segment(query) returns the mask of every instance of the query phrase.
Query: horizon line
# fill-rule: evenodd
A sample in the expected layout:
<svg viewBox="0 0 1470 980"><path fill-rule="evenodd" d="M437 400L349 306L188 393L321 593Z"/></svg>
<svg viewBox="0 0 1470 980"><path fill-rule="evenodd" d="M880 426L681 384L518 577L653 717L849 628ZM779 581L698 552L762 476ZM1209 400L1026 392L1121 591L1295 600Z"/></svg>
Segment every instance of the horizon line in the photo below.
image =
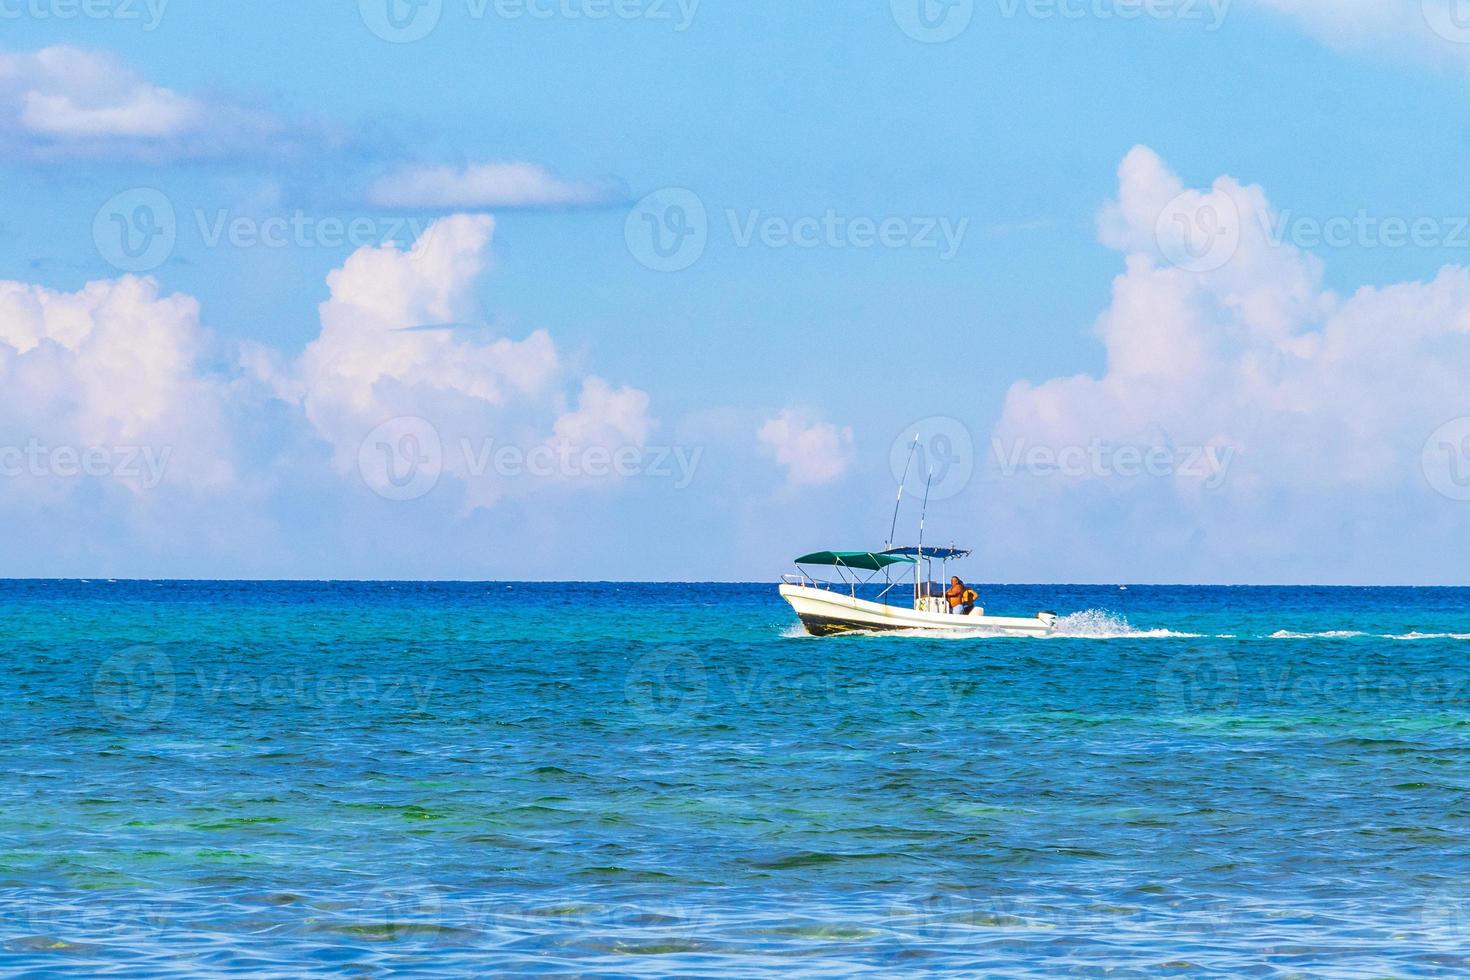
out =
<svg viewBox="0 0 1470 980"><path fill-rule="evenodd" d="M90 576L44 576L40 577L0 576L0 584L27 583L81 583L270 584L441 585L739 585L776 587L780 580L710 579L675 580L653 579L444 579L422 578L390 579L362 578L240 578L146 577L94 575ZM1112 588L1119 589L1139 588L1382 589L1470 589L1470 584L1352 583L1275 582L1271 583L1234 582L992 582L975 580L971 584L988 587Z"/></svg>

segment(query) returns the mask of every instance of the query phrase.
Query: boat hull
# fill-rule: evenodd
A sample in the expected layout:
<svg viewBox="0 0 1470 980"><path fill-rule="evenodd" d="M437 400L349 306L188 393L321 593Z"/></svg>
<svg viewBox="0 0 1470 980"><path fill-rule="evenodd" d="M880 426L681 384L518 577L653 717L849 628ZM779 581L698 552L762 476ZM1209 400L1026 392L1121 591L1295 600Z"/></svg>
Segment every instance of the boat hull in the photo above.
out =
<svg viewBox="0 0 1470 980"><path fill-rule="evenodd" d="M1047 636L1055 630L1056 615L1042 612L1031 618L986 616L979 612L969 615L934 613L869 601L831 590L785 583L780 586L780 594L792 607L809 633L820 636L860 632L883 632L907 630L984 631L1017 636Z"/></svg>

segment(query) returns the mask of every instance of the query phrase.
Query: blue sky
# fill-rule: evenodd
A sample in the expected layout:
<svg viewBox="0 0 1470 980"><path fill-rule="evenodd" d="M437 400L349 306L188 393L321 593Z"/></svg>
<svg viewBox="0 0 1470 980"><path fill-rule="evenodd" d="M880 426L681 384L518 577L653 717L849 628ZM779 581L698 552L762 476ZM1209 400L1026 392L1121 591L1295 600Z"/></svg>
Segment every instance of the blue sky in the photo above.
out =
<svg viewBox="0 0 1470 980"><path fill-rule="evenodd" d="M28 0L4 6L0 276L10 294L0 332L0 509L15 529L3 575L254 577L769 579L798 551L881 544L895 487L892 458L917 429L938 462L930 528L980 548L973 578L1028 581L1465 582L1452 548L1470 513L1462 494L1466 284L1470 127L1455 121L1466 96L1470 46L1437 0L1177 2L960 0L934 35L910 36L921 0L844 5L570 0L525 4L443 0L414 12L403 0L222 5L95 0L82 14L70 0ZM164 252L128 259L115 242L142 202L169 228ZM1224 208L1229 255L1199 265L1160 228L1215 235ZM647 235L693 229L692 250L664 271ZM388 2L418 40L384 40Z"/></svg>

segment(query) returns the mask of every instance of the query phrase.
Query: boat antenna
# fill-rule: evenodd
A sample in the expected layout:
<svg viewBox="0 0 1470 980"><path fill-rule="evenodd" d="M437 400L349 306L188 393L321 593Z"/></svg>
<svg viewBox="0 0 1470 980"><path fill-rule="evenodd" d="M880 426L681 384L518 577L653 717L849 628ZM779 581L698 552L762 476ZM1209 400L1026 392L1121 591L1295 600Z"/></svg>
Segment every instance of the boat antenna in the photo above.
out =
<svg viewBox="0 0 1470 980"><path fill-rule="evenodd" d="M919 528L919 547L920 557L922 557L922 548L927 506L932 481L933 471L931 469L926 480L924 497L921 512L921 518Z"/></svg>
<svg viewBox="0 0 1470 980"><path fill-rule="evenodd" d="M908 455L899 487L891 524L890 534L885 544L885 550L892 547L896 530L896 524L905 487L908 472L920 442L920 434L916 433L915 439Z"/></svg>
<svg viewBox="0 0 1470 980"><path fill-rule="evenodd" d="M918 553L915 565L915 581L916 603L920 597L921 588L919 583L921 575L927 582L929 573L923 567L924 558L923 551L923 537L928 498L933 473L931 467L926 481L919 527L918 542Z"/></svg>

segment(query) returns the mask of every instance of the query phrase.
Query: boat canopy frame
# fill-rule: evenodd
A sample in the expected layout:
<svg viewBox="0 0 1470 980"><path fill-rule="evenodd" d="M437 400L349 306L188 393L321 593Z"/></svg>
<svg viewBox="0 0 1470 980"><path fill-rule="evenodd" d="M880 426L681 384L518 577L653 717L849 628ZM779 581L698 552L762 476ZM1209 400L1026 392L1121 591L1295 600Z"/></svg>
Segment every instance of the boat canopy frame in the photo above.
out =
<svg viewBox="0 0 1470 980"><path fill-rule="evenodd" d="M888 569L896 565L911 565L917 568L918 560L911 556L870 552L843 552L827 551L813 553L795 559L802 585L809 581L814 585L827 586L843 585L855 599L856 590L859 585L867 586L881 571L887 584L878 597L879 601L902 580L889 580ZM804 565L836 568L840 581L821 580L807 574Z"/></svg>
<svg viewBox="0 0 1470 980"><path fill-rule="evenodd" d="M855 599L858 585L867 586L881 571L886 584L877 597L879 602L908 577L890 579L889 572L894 566L913 566L913 608L919 608L925 585L931 581L933 562L941 562L941 577L946 570L948 562L968 557L972 551L951 546L930 548L920 545L915 547L897 547L878 552L841 552L831 551L817 552L795 559L800 581L792 584L805 584L809 581L815 586L845 586ZM840 582L824 581L808 575L804 565L836 568Z"/></svg>

